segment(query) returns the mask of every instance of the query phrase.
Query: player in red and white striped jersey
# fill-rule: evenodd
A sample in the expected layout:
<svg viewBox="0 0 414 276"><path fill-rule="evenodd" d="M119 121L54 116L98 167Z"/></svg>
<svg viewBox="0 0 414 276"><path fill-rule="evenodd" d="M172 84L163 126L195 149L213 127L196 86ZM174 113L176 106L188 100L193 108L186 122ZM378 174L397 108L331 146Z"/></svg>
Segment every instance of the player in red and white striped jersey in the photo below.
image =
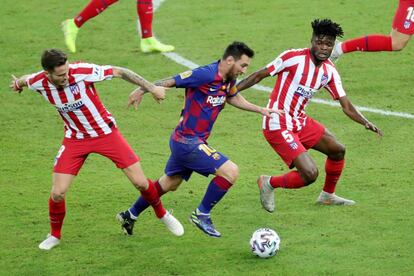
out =
<svg viewBox="0 0 414 276"><path fill-rule="evenodd" d="M390 34L389 35L377 34L371 34L364 36L347 40L342 42L337 42L330 58L332 61L336 62L339 57L344 54L356 51L370 52L385 51L400 51L405 48L414 33L414 0L399 0L397 9L395 13Z"/></svg>
<svg viewBox="0 0 414 276"><path fill-rule="evenodd" d="M338 100L345 114L353 120L363 125L368 129L382 136L382 132L359 112L348 99L342 86L340 77L335 67L329 59L337 36L342 36L343 32L340 26L328 19L312 21L313 34L311 41L311 48L285 51L264 68L252 74L237 84L237 89L240 91L248 88L269 76L278 76L268 104L268 108L284 110L285 114L272 114L271 118L263 118L263 133L268 142L290 168L296 167L296 170L280 176L261 176L258 180L262 204L267 211L273 212L275 208L273 188L285 188L290 189L299 188L313 183L319 174L315 163L306 150L311 148L324 153L327 157L325 167L326 175L325 184L317 202L325 204L350 205L356 204L353 200L345 199L335 195L335 188L344 166L345 147L321 124L305 114L305 108L315 93L324 88L328 91L334 100Z"/></svg>
<svg viewBox="0 0 414 276"><path fill-rule="evenodd" d="M60 243L62 226L65 215L65 194L87 157L91 153L98 153L112 160L118 168L122 169L131 182L151 204L158 218L176 235L183 235L183 228L179 221L166 211L160 200L154 184L146 178L140 164L140 159L117 129L115 120L99 99L94 83L115 78L120 78L149 90L157 101L165 98L165 88L153 85L137 74L125 68L112 66L101 66L93 64L83 63L69 64L66 55L58 49L44 50L41 61L44 71L18 78L13 77L11 87L14 91L21 92L25 86L41 94L50 104L54 105L65 124L65 137L56 157L53 172L53 183L49 205L51 232L46 239L39 245L40 249L49 250Z"/></svg>

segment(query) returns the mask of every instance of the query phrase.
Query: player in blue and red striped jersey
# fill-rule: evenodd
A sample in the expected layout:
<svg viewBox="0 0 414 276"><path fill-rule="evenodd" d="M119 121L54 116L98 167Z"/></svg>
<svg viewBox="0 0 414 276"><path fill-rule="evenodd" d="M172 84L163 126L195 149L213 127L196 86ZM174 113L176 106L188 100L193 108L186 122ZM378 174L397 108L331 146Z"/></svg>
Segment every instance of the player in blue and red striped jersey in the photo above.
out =
<svg viewBox="0 0 414 276"><path fill-rule="evenodd" d="M247 45L241 42L234 42L227 47L221 60L155 83L160 86L169 87L185 88L185 104L180 122L172 134L170 140L171 155L167 163L164 175L154 182L160 195L172 190L176 190L183 180L188 181L193 171L205 176L212 174L216 175L211 181L201 202L191 215L190 220L200 229L207 234L214 237L222 236L215 228L210 217L211 210L224 196L237 179L239 170L236 164L231 161L224 155L208 145L207 140L218 115L227 103L241 109L258 113L268 117L277 111L255 105L247 101L234 87L237 77L246 72L254 53ZM131 235L134 223L140 213L148 207L148 204L141 196L129 209L118 214L117 217L120 222L125 233ZM138 105L142 98L143 90L136 90L130 94L129 105Z"/></svg>

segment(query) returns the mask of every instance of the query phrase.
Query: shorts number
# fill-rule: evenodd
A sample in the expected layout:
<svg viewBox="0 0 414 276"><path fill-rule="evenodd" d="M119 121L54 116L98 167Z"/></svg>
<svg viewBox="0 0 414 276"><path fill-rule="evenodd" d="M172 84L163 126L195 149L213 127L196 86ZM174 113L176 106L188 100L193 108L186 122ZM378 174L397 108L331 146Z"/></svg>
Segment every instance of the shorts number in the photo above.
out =
<svg viewBox="0 0 414 276"><path fill-rule="evenodd" d="M209 156L213 155L212 154L216 152L216 150L212 148L205 144L200 144L198 147L198 149L204 151L205 154Z"/></svg>
<svg viewBox="0 0 414 276"><path fill-rule="evenodd" d="M406 20L409 21L407 20L414 22L414 8L412 7L408 7L407 10L407 15Z"/></svg>
<svg viewBox="0 0 414 276"><path fill-rule="evenodd" d="M63 153L65 149L65 147L66 146L62 145L59 150L55 158L54 166L56 166L57 163L59 158L60 158Z"/></svg>
<svg viewBox="0 0 414 276"><path fill-rule="evenodd" d="M292 135L290 134L288 130L284 130L282 133L283 138L285 139L287 143L290 143L294 141L294 139Z"/></svg>

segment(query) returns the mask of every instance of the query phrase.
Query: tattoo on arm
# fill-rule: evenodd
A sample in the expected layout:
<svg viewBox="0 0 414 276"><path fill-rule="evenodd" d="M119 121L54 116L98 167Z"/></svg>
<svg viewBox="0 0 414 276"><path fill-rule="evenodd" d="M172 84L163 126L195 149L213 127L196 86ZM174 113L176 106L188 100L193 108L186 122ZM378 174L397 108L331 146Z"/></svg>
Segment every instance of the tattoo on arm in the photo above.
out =
<svg viewBox="0 0 414 276"><path fill-rule="evenodd" d="M146 91L152 90L154 86L154 85L136 73L128 69L119 67L116 67L117 70L119 70L120 77L125 80L133 84L135 84L141 87Z"/></svg>
<svg viewBox="0 0 414 276"><path fill-rule="evenodd" d="M155 85L159 86L168 87L174 87L176 83L175 84L175 79L173 78L167 78L165 79L156 81L155 84Z"/></svg>

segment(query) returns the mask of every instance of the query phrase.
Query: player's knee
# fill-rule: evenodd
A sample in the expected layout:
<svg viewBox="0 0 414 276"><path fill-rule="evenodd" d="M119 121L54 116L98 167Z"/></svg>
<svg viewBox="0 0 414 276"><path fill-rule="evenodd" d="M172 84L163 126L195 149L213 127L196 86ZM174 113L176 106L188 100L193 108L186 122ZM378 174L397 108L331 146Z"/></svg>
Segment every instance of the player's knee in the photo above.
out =
<svg viewBox="0 0 414 276"><path fill-rule="evenodd" d="M57 191L52 191L51 196L52 200L55 202L60 202L64 200L65 198L65 193Z"/></svg>
<svg viewBox="0 0 414 276"><path fill-rule="evenodd" d="M309 185L316 181L317 178L319 173L317 167L315 166L313 166L301 172L301 175L305 183L305 185Z"/></svg>
<svg viewBox="0 0 414 276"><path fill-rule="evenodd" d="M400 41L392 41L392 50L395 51L400 51L404 49L407 44L408 41L402 40Z"/></svg>
<svg viewBox="0 0 414 276"><path fill-rule="evenodd" d="M142 191L147 189L148 187L148 180L145 178L135 178L131 180L132 184L139 190Z"/></svg>
<svg viewBox="0 0 414 276"><path fill-rule="evenodd" d="M238 177L239 173L239 168L236 164L232 163L231 167L228 170L226 174L226 179L233 184L235 183Z"/></svg>
<svg viewBox="0 0 414 276"><path fill-rule="evenodd" d="M345 156L346 150L345 146L341 144L338 143L329 155L328 154L329 159L336 160L343 160Z"/></svg>

